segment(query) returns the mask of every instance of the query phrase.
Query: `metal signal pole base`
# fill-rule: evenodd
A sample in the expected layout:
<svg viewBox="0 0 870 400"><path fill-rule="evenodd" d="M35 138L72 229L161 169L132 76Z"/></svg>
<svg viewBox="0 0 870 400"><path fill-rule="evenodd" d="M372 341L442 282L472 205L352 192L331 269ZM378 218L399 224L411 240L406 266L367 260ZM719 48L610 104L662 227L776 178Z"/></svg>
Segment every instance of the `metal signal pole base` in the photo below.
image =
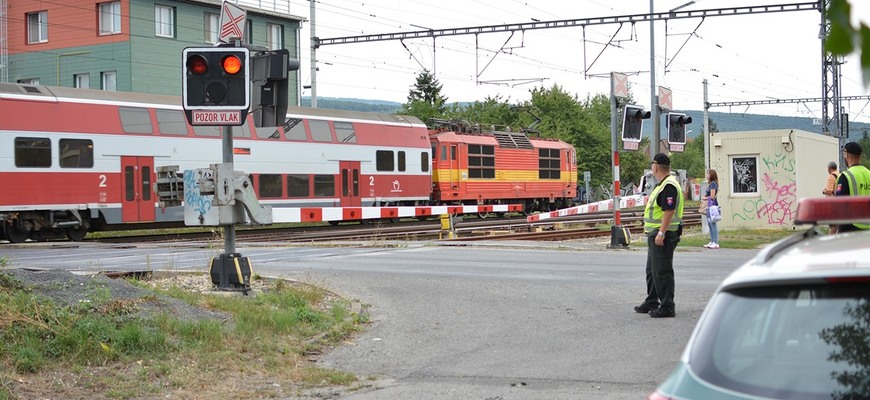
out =
<svg viewBox="0 0 870 400"><path fill-rule="evenodd" d="M252 272L252 266L247 257L243 257L238 253L231 253L229 254L222 254L218 257L212 258L209 269L212 282L215 286L216 290L223 291L234 291L241 292L246 295L251 289L250 285Z"/></svg>
<svg viewBox="0 0 870 400"><path fill-rule="evenodd" d="M628 248L630 241L631 242L629 229L624 227L615 225L611 227L611 243L606 247L609 249L623 249Z"/></svg>

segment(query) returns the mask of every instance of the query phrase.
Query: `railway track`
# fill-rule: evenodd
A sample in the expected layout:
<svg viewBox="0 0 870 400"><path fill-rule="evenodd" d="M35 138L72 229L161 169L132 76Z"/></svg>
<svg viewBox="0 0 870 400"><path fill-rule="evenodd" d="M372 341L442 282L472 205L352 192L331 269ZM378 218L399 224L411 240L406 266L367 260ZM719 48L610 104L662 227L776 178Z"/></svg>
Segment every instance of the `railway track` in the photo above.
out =
<svg viewBox="0 0 870 400"><path fill-rule="evenodd" d="M523 216L510 216L494 218L467 218L455 225L455 241L519 240L557 241L609 236L612 222L612 211L607 211L549 219L542 222L528 223ZM449 236L441 227L440 220L433 219L425 221L403 221L397 224L386 222L373 223L365 225L312 226L281 228L240 229L236 231L236 242L249 244L262 243L307 243L377 241L410 241L433 240ZM222 240L222 229L217 227L209 232L184 232L91 239L92 242L133 244L147 242L188 243L193 242L212 242ZM623 226L628 227L632 234L642 234L642 209L622 211L621 216ZM684 216L685 226L698 226L702 217L695 211L687 211Z"/></svg>

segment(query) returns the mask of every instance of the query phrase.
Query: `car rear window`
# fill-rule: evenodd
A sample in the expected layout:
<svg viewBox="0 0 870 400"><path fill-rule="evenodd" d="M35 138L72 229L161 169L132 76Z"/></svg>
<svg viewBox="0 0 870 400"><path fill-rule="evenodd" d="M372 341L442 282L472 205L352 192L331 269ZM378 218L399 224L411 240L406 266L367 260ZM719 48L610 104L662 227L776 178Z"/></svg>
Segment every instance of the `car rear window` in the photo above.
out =
<svg viewBox="0 0 870 400"><path fill-rule="evenodd" d="M773 398L829 399L850 399L865 398L870 391L870 290L869 283L850 283L846 284L808 285L743 289L719 293L711 305L710 314L705 320L706 326L697 337L690 354L690 366L699 378L715 385L742 393Z"/></svg>

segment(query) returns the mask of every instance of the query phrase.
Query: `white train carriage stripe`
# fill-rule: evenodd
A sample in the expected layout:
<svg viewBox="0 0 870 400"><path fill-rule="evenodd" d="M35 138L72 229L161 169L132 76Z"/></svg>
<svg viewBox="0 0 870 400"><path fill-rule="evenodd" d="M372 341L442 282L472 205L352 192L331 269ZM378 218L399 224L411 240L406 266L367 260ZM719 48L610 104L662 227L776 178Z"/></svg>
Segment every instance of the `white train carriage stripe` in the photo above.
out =
<svg viewBox="0 0 870 400"><path fill-rule="evenodd" d="M601 201L549 212L531 215L527 217L527 222L536 222L552 218L556 218L565 216L612 210L613 208L613 200L610 199ZM644 195L633 195L631 196L625 196L620 198L620 209L625 208L630 208L645 205L649 198Z"/></svg>

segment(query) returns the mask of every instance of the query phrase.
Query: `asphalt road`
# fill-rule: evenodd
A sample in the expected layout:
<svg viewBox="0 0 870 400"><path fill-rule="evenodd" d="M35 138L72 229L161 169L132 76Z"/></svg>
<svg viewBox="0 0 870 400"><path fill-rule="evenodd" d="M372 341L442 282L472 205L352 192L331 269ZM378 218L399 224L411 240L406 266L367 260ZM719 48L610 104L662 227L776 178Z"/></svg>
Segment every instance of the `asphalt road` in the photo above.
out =
<svg viewBox="0 0 870 400"><path fill-rule="evenodd" d="M416 243L381 247L292 247L274 246L239 248L240 253L251 258L257 273L311 282L368 305L373 323L365 333L317 359L320 366L353 372L364 378L360 389L335 395L343 399L470 399L493 400L524 399L643 399L665 378L678 359L696 321L715 287L727 274L757 253L749 250L679 249L675 257L677 318L653 319L631 309L643 299L646 249L606 250L602 243L549 244L544 246L505 242L471 246L440 246ZM218 251L194 247L171 247L92 245L52 247L38 244L34 246L0 246L0 250L18 267L125 270L147 269L204 270L208 259Z"/></svg>

